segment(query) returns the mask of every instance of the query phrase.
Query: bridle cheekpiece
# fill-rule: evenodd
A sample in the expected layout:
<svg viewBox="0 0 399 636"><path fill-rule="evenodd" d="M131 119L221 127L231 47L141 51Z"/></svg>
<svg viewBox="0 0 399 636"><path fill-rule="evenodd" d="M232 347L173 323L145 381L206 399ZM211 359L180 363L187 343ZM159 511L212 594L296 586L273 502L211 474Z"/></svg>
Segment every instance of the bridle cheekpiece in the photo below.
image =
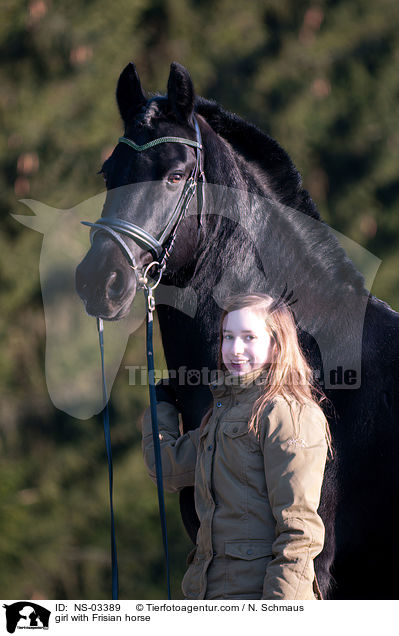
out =
<svg viewBox="0 0 399 636"><path fill-rule="evenodd" d="M197 120L194 116L194 122L196 133L196 140L170 136L158 138L140 146L126 137L120 137L118 141L126 144L138 152L145 151L161 143L178 143L196 148L196 159L194 167L186 181L176 206L165 227L157 237L127 220L116 217L101 217L94 223L82 221L83 224L91 227L90 238L92 244L97 231L105 231L114 239L124 254L135 273L140 287L148 284L147 273L154 267L158 279L152 288L158 285L174 245L178 228L186 213L193 196L197 193L197 206L198 232L202 225L202 212L204 197L204 188L205 178L203 168L202 153L203 149L201 135ZM153 260L146 268L144 272L140 271L129 247L120 235L127 236L143 249L151 253Z"/></svg>

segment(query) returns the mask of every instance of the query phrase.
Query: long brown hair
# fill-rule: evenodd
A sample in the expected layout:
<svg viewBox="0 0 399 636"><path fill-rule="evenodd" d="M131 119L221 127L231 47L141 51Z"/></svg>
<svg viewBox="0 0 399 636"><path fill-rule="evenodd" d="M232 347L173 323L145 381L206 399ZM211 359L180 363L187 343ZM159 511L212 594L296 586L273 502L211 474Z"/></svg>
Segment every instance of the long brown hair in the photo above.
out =
<svg viewBox="0 0 399 636"><path fill-rule="evenodd" d="M250 294L237 294L226 299L220 323L218 361L218 368L223 371L227 371L222 358L223 326L225 317L231 312L242 308L249 307L264 318L267 329L273 340L272 359L268 365L267 378L264 390L254 403L251 417L248 425L250 429L258 430L260 418L267 404L277 396L285 398L289 405L294 400L302 406L311 402L319 406L326 398L320 389L316 387L313 381L313 372L304 355L299 343L297 329L293 315L288 305L281 298L276 301L266 294L258 293ZM333 455L331 436L327 421L325 418L326 436L331 458ZM201 425L202 429L209 419L212 412L212 407L204 416Z"/></svg>

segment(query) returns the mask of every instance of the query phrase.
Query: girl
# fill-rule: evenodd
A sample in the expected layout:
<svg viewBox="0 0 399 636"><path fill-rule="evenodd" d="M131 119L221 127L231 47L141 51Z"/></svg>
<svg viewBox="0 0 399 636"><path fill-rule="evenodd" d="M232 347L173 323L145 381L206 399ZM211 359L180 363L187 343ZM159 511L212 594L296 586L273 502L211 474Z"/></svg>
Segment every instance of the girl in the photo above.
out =
<svg viewBox="0 0 399 636"><path fill-rule="evenodd" d="M299 347L295 323L290 310L282 300L276 301L261 293L230 298L222 315L218 366L223 372L216 383L209 384L214 399L199 428L180 436L177 410L174 402L162 388L157 406L165 490L170 492L194 485L196 510L200 521L195 551L189 555L189 566L182 583L185 599L314 599L320 596L314 574L313 559L323 550L324 526L317 512L328 446L330 441L327 423L311 384L311 371ZM143 417L143 453L150 476L156 481L150 415L148 408Z"/></svg>

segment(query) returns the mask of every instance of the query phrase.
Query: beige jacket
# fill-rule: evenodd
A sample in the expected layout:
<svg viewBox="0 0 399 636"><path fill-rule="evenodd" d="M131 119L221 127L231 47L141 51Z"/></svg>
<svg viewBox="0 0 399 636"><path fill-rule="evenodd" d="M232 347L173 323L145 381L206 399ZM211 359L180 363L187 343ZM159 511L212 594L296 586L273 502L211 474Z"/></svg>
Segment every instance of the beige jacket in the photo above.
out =
<svg viewBox="0 0 399 636"><path fill-rule="evenodd" d="M253 382L241 386L210 385L214 401L212 415L203 431L196 429L181 436L178 429L178 412L170 403L160 402L157 406L165 490L171 492L195 485L195 505L200 522L195 551L182 583L184 597L194 599L314 599L315 582L313 560L322 551L324 540L324 526L317 512L327 452L324 416L320 408L312 404L300 407L297 403L278 398L268 405L263 414L258 434L247 429L253 404L261 389ZM143 454L151 478L156 481L150 412L147 408L143 420Z"/></svg>

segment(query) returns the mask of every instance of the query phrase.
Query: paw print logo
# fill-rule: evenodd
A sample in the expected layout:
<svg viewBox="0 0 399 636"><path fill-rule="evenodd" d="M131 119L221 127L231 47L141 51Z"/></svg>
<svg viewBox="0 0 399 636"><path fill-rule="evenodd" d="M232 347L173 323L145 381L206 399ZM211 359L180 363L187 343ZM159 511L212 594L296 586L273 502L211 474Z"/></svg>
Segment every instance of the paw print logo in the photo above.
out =
<svg viewBox="0 0 399 636"><path fill-rule="evenodd" d="M200 371L198 370L189 370L187 373L187 383L191 386L195 386L199 384L200 382Z"/></svg>

